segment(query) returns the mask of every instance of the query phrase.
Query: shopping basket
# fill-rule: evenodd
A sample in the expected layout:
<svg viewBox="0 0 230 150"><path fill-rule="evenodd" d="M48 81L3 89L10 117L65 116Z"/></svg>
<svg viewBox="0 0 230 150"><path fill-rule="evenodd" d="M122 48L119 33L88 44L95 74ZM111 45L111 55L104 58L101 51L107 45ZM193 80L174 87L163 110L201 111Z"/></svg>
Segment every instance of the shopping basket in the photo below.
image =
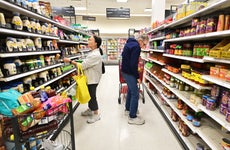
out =
<svg viewBox="0 0 230 150"><path fill-rule="evenodd" d="M118 103L121 104L121 100L125 100L126 99L126 95L128 90L128 88L127 84L122 76L121 69L121 64L122 60L120 58L118 63L119 65L119 92ZM142 81L143 77L144 64L143 63L140 58L139 61L138 67L140 80ZM139 93L141 98L142 98L142 102L145 103L144 90L142 83L139 84L138 82Z"/></svg>

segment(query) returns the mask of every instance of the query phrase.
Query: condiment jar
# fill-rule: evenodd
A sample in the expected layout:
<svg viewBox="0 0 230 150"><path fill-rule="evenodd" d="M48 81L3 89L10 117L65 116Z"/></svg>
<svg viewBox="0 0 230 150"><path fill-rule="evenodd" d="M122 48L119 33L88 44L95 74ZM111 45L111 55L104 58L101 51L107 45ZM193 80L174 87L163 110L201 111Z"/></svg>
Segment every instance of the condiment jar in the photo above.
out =
<svg viewBox="0 0 230 150"><path fill-rule="evenodd" d="M6 23L5 18L3 13L0 13L0 26L5 27L6 25Z"/></svg>
<svg viewBox="0 0 230 150"><path fill-rule="evenodd" d="M34 33L36 33L37 28L36 27L36 23L34 18L31 18L30 21L31 27L31 31Z"/></svg>
<svg viewBox="0 0 230 150"><path fill-rule="evenodd" d="M18 12L14 12L13 15L12 24L14 29L17 30L22 30L23 29L23 25L22 21L20 17L20 14Z"/></svg>
<svg viewBox="0 0 230 150"><path fill-rule="evenodd" d="M17 43L16 39L11 37L7 37L6 42L6 44L8 52L18 51Z"/></svg>
<svg viewBox="0 0 230 150"><path fill-rule="evenodd" d="M37 21L36 19L36 25L37 33L41 34L42 32L41 26L38 19Z"/></svg>
<svg viewBox="0 0 230 150"><path fill-rule="evenodd" d="M42 46L42 43L41 38L35 38L34 42L35 46L38 50L41 50Z"/></svg>
<svg viewBox="0 0 230 150"><path fill-rule="evenodd" d="M4 66L4 69L8 70L9 75L15 75L17 72L15 63L12 62L14 61L10 61L6 62L3 66Z"/></svg>
<svg viewBox="0 0 230 150"><path fill-rule="evenodd" d="M26 31L31 32L31 24L27 16L25 16L22 18L23 24L23 30Z"/></svg>

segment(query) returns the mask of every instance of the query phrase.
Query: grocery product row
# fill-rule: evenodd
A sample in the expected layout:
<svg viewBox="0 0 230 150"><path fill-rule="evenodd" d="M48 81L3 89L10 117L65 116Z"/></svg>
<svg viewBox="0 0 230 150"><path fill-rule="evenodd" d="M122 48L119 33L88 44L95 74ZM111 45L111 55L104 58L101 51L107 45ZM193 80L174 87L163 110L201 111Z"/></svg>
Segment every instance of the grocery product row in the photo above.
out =
<svg viewBox="0 0 230 150"><path fill-rule="evenodd" d="M178 9L175 15L166 19L161 22L153 22L153 29L148 32L151 39L149 53L146 54L145 75L146 86L156 105L159 105L159 109L162 113L167 118L179 137L188 149L195 149L199 146L203 145L201 149L224 149L229 148L229 130L230 130L228 110L228 94L229 90L228 81L229 59L228 55L229 47L229 41L227 40L230 35L229 24L229 12L230 2L226 0L221 0L210 4L210 2L191 2L188 4L182 4ZM181 137L181 135L188 137L195 133L202 141L193 141L188 138ZM181 125L185 127L186 130L181 130ZM175 126L175 122L179 122L179 126ZM163 61L164 65L159 64Z"/></svg>
<svg viewBox="0 0 230 150"><path fill-rule="evenodd" d="M171 80L168 84L167 74L162 81L160 78L160 73L156 72L152 72L153 70L146 70L147 72L145 79L146 79L146 85L149 90L153 91L153 95L157 92L159 98L155 99L156 101L165 102L170 106L172 110L173 110L171 114L174 114L172 118L175 121L181 120L177 117L179 116L184 122L188 129L181 134L184 136L188 136L191 134L196 133L201 136L205 143L207 143L211 149L220 149L222 145L220 145L222 138L228 138L228 134L226 134L227 130L221 131L221 127L212 120L212 119L213 115L210 119L205 113L201 112L199 108L204 107L206 110L206 112L210 112L214 111L213 108L213 100L204 101L203 104L201 97L196 95L202 95L203 91L199 91L195 90L192 92L188 85L187 90L184 85L183 87L183 83L179 83L179 85L171 83L173 82ZM223 126L229 129L227 121L227 116L223 115L222 108L219 111L219 115L223 118L222 123L226 126ZM211 139L210 134L206 134L208 130L213 133L215 132L216 139ZM211 91L210 95L214 95L217 94L215 85ZM187 99L182 95L188 94ZM204 132L203 129L208 127L209 125L209 129L207 129ZM182 90L186 90L186 92L180 91ZM191 92L188 92L189 88ZM201 102L203 105L201 107ZM212 126L210 129L210 124ZM163 87L160 85L163 84ZM192 108L196 108L195 110ZM221 98L225 99L224 97ZM188 144L190 143L185 143Z"/></svg>

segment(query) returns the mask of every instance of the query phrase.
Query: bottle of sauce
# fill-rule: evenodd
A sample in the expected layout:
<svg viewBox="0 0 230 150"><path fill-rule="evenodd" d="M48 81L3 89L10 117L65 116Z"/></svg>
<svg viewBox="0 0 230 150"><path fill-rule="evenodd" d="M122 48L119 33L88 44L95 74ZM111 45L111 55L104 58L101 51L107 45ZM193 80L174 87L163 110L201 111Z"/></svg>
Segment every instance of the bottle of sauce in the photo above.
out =
<svg viewBox="0 0 230 150"><path fill-rule="evenodd" d="M14 29L17 30L22 30L23 29L23 25L22 21L20 17L20 13L16 12L14 12L13 15L12 24Z"/></svg>

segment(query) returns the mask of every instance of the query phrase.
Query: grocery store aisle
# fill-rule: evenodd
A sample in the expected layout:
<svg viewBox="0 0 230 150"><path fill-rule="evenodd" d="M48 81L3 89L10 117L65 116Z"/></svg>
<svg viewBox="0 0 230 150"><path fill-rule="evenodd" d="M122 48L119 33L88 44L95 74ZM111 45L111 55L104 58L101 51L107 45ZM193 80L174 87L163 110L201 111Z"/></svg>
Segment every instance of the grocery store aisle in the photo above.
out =
<svg viewBox="0 0 230 150"><path fill-rule="evenodd" d="M169 128L165 122L157 109L152 102L147 94L145 94L146 103L144 105L141 100L139 109L141 115L145 118L146 122L145 124L140 126L136 125L129 125L127 122L127 116L124 115L124 104L119 105L118 102L119 77L118 74L118 66L106 66L106 74L104 74L98 87L97 99L98 98L101 115L101 120L93 124L87 124L86 122L87 118L80 116L80 112L86 110L88 105L80 105L74 114L75 136L76 150L138 150L142 149L147 150L154 150L158 149L165 150L178 150L182 149L180 145Z"/></svg>

